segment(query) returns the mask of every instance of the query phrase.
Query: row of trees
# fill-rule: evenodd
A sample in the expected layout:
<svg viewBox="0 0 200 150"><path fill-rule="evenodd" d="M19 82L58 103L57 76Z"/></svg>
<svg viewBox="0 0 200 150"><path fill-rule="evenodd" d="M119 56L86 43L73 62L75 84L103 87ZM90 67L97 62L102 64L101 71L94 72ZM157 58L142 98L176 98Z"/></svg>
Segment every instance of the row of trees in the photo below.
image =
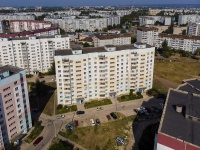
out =
<svg viewBox="0 0 200 150"><path fill-rule="evenodd" d="M200 48L197 48L197 49L193 55L191 52L190 52L183 50L177 50L172 48L168 46L168 44L166 40L164 40L164 42L162 44L162 48L159 48L155 50L160 53L162 56L167 58L171 56L175 53L179 53L181 55L179 56L186 57L190 57L194 59L198 59L198 56L200 56Z"/></svg>

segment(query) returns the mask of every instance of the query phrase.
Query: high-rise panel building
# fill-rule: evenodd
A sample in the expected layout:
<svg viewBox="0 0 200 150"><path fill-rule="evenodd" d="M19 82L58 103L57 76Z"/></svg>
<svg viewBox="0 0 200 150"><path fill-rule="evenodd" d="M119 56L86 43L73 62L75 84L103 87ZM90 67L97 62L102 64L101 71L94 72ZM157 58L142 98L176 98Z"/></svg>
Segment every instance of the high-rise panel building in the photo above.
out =
<svg viewBox="0 0 200 150"><path fill-rule="evenodd" d="M62 105L81 103L93 99L100 99L107 98L129 93L130 89L141 92L152 88L153 79L154 57L155 51L155 47L141 43L135 43L135 44L112 46L114 45L108 45L100 47L88 48L79 48L73 49L59 50L55 51L55 60L56 72L58 104L64 104Z"/></svg>
<svg viewBox="0 0 200 150"><path fill-rule="evenodd" d="M28 91L27 87L26 74L24 69L20 69L20 68L8 65L5 66L1 67L0 68L0 140L0 149L6 147L7 143L17 137L28 132L28 131L32 126L31 114L30 109Z"/></svg>
<svg viewBox="0 0 200 150"><path fill-rule="evenodd" d="M0 65L11 65L26 69L27 74L32 73L30 74L41 72L47 72L49 68L50 69L51 65L54 61L54 51L57 50L70 48L69 37L66 35L57 35L53 36L42 36L38 37L34 36L30 37L10 38L0 38Z"/></svg>

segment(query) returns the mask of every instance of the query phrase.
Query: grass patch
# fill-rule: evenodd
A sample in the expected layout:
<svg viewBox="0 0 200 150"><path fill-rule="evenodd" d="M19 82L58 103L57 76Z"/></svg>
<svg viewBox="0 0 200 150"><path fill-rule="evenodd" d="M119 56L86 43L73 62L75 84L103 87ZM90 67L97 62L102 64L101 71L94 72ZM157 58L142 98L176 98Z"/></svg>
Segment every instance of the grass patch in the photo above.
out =
<svg viewBox="0 0 200 150"><path fill-rule="evenodd" d="M51 96L44 109L43 112L44 113L51 116L54 115L54 111L53 113L54 107L54 103L55 93L56 95L55 90L52 96ZM56 98L57 98L57 97L56 96Z"/></svg>
<svg viewBox="0 0 200 150"><path fill-rule="evenodd" d="M24 140L28 143L32 143L31 142L38 137L44 128L45 127L41 125L41 122L37 121L36 123L35 121L34 128L31 132L30 135Z"/></svg>
<svg viewBox="0 0 200 150"><path fill-rule="evenodd" d="M86 109L100 106L112 104L111 100L109 99L104 99L102 100L93 100L89 102L86 102L84 105L84 106Z"/></svg>
<svg viewBox="0 0 200 150"><path fill-rule="evenodd" d="M137 94L127 95L123 95L119 97L117 97L117 99L119 102L123 102L133 100L139 99L143 98L143 97L140 92L135 93Z"/></svg>
<svg viewBox="0 0 200 150"><path fill-rule="evenodd" d="M50 150L73 150L74 146L69 143L65 141L63 141L57 138L54 138L52 141L51 146L47 149Z"/></svg>
<svg viewBox="0 0 200 150"><path fill-rule="evenodd" d="M182 80L190 78L198 77L200 73L200 70L196 68L200 68L200 60L196 60L189 58L181 57L177 56L173 56L169 58L172 60L178 60L175 62L171 62L168 60L161 61L155 60L154 73L154 75L177 83L181 83Z"/></svg>
<svg viewBox="0 0 200 150"><path fill-rule="evenodd" d="M69 106L65 105L65 106L60 108L58 107L59 105L57 107L56 114L61 114L71 112L77 111L77 106L75 105Z"/></svg>
<svg viewBox="0 0 200 150"><path fill-rule="evenodd" d="M135 118L135 116L123 117L123 115L118 114L116 115L120 115L120 118L122 118L115 121L114 121L102 124L98 126L92 126L80 128L76 128L72 131L70 131L68 130L59 132L59 134L75 142L89 150L93 150L97 149L102 150L110 150L117 149L119 145L120 146L123 146L120 144L115 142L116 137L119 136L125 138L127 141L127 145L128 143L128 136L127 129L131 130L130 129L132 123ZM126 146L125 144L124 148L124 150Z"/></svg>

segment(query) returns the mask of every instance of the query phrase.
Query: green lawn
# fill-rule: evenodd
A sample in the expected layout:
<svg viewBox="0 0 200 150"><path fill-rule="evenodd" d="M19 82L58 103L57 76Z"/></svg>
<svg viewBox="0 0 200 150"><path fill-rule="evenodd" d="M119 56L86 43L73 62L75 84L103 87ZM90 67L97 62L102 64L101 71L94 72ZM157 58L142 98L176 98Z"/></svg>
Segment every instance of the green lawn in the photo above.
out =
<svg viewBox="0 0 200 150"><path fill-rule="evenodd" d="M57 109L56 112L56 114L61 114L71 112L77 111L77 106L75 105L71 105L73 106L65 106L61 109Z"/></svg>
<svg viewBox="0 0 200 150"><path fill-rule="evenodd" d="M123 95L119 97L117 97L117 99L119 102L123 102L133 100L140 99L144 97L140 94L142 93L138 94L133 94L133 96L125 95Z"/></svg>
<svg viewBox="0 0 200 150"><path fill-rule="evenodd" d="M84 106L86 109L100 106L112 104L111 100L109 99L104 99L102 100L93 100L89 102L86 102L84 105Z"/></svg>
<svg viewBox="0 0 200 150"><path fill-rule="evenodd" d="M75 142L89 150L96 150L94 149L103 150L111 150L118 149L118 146L122 146L121 144L115 142L116 137L118 136L122 137L126 139L127 143L125 146L123 146L123 149L126 149L126 145L129 143L128 138L129 132L132 132L131 127L133 121L135 117L135 116L124 117L123 115L117 114L122 119L120 119L99 125L100 126L92 126L80 128L75 128L72 132L68 130L59 132L59 134Z"/></svg>
<svg viewBox="0 0 200 150"><path fill-rule="evenodd" d="M45 127L40 124L42 123L38 121L36 122L35 123L34 128L31 132L29 136L24 140L29 143L30 143L38 137L44 128Z"/></svg>
<svg viewBox="0 0 200 150"><path fill-rule="evenodd" d="M170 81L176 82L177 83L181 83L182 80L190 78L199 77L200 71L200 60L196 60L189 58L174 56L169 58L169 59L173 60L178 60L175 62L170 62L170 61L166 59L163 61L161 61L155 60L154 72L154 76L158 76L158 77L166 79Z"/></svg>
<svg viewBox="0 0 200 150"><path fill-rule="evenodd" d="M71 145L65 141L63 141L57 138L54 138L52 141L51 146L47 149L50 150L73 150L74 146L72 145Z"/></svg>

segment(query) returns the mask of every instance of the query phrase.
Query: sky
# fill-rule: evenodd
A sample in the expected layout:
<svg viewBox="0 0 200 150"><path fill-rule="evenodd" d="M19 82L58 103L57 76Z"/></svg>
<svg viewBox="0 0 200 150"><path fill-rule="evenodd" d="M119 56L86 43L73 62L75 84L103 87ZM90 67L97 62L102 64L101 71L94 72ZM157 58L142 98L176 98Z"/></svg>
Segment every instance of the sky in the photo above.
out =
<svg viewBox="0 0 200 150"><path fill-rule="evenodd" d="M103 6L110 5L114 6L119 5L137 5L160 4L200 4L200 0L0 0L0 7L11 6Z"/></svg>

